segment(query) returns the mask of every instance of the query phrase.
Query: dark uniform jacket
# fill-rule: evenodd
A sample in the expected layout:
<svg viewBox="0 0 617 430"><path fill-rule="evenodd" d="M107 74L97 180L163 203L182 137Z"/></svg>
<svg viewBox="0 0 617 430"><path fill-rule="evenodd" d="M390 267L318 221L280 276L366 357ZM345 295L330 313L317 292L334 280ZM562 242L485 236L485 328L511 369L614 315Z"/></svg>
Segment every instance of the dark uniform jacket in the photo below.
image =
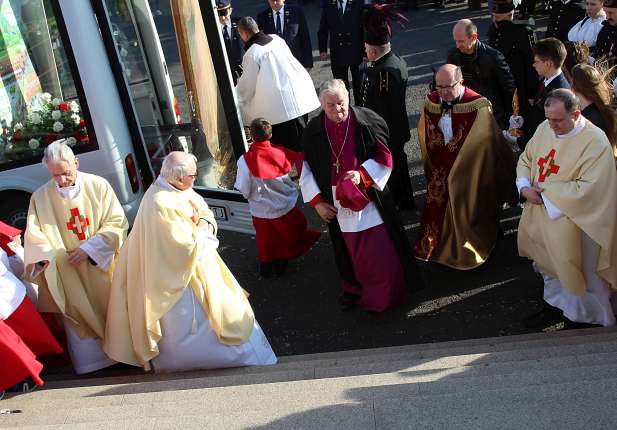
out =
<svg viewBox="0 0 617 430"><path fill-rule="evenodd" d="M281 18L283 22L283 33L281 36L286 42L295 58L306 68L313 68L313 62L312 47L306 18L302 7L298 6L285 4ZM276 29L272 9L268 8L260 13L257 17L257 23L260 30L267 34L276 34Z"/></svg>
<svg viewBox="0 0 617 430"><path fill-rule="evenodd" d="M372 187L366 190L368 197L376 206L384 222L385 227L401 260L408 287L415 289L422 288L422 280L419 274L406 233L399 219L393 199L387 185L382 192ZM311 119L303 133L302 141L304 154L304 159L308 164L319 188L324 202L333 205L333 199L331 181L331 163L330 155L331 151L324 127L324 112ZM358 107L349 108L354 111L356 122L356 158L360 164L375 156L376 146L376 140L388 145L388 127L381 117L369 109ZM341 278L348 283L356 287L360 286L354 275L353 264L336 217L328 225L329 233L334 249L335 259Z"/></svg>
<svg viewBox="0 0 617 430"><path fill-rule="evenodd" d="M363 16L363 0L348 0L346 6L344 15L341 17L338 8L338 4L336 0L324 0L318 33L319 52L328 52L329 45L331 62L334 65L342 66L357 65L361 63L364 55L363 24L362 20Z"/></svg>
<svg viewBox="0 0 617 430"><path fill-rule="evenodd" d="M585 17L585 2L582 0L572 0L565 5L561 0L551 0L551 8L545 37L554 37L564 42L568 40L567 36L569 31L574 25Z"/></svg>
<svg viewBox="0 0 617 430"><path fill-rule="evenodd" d="M448 55L447 62L461 67L464 81L464 85L485 97L491 102L494 116L501 128L506 129L509 123L509 118L512 112L512 100L516 86L512 75L503 55L497 50L479 41L476 45L475 54L464 54L455 48Z"/></svg>
<svg viewBox="0 0 617 430"><path fill-rule="evenodd" d="M518 139L517 143L522 147L524 147L534 134L537 128L546 118L544 108L544 104L549 93L555 89L564 88L569 89L570 85L564 74L561 73L546 86L542 85L542 89L537 94L527 116L524 119L523 129L525 134Z"/></svg>
<svg viewBox="0 0 617 430"><path fill-rule="evenodd" d="M534 30L526 23L520 23L509 21L501 21L489 26L488 37L488 44L499 51L503 54L515 81L519 100L520 113L524 115L529 99L534 99L538 84L538 75L533 67L534 55L532 49L536 41Z"/></svg>
<svg viewBox="0 0 617 430"><path fill-rule="evenodd" d="M223 29L221 28L231 70L234 83L236 85L238 79L242 73L242 59L244 55L244 44L238 33L237 26L238 18L232 18L229 26L228 24L228 31L230 32L229 39L225 37Z"/></svg>
<svg viewBox="0 0 617 430"><path fill-rule="evenodd" d="M365 64L362 69L363 77L362 81L360 106L368 108L376 112L386 121L390 134L390 145L401 146L411 138L405 100L407 85L408 75L406 62L390 51L371 65Z"/></svg>
<svg viewBox="0 0 617 430"><path fill-rule="evenodd" d="M602 22L602 28L598 35L593 57L597 60L603 57L609 60L610 65L614 65L616 63L617 49L617 26L612 26L607 21Z"/></svg>

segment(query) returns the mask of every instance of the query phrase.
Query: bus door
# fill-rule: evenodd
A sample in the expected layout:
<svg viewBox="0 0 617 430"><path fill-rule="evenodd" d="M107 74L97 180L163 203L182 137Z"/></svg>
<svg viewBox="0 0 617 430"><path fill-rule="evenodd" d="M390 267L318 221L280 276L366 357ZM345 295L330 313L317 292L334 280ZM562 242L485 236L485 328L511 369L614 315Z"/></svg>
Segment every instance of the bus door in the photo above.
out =
<svg viewBox="0 0 617 430"><path fill-rule="evenodd" d="M139 129L148 165L154 175L158 174L163 159L171 150L185 150L195 155L198 161L198 176L194 188L206 198L222 229L251 233L253 229L247 202L233 187L236 174L236 160L247 149L244 133L233 90L232 82L214 3L210 0L93 0L104 39L109 39L108 50L111 62L117 62L118 86L126 89L128 101L132 106L136 124Z"/></svg>

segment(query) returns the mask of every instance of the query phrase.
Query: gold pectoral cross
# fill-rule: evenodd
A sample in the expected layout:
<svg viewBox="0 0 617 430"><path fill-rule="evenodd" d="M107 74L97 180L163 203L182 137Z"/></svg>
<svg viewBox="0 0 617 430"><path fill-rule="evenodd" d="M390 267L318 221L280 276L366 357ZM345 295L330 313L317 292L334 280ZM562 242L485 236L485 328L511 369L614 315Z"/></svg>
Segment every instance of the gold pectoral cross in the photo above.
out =
<svg viewBox="0 0 617 430"><path fill-rule="evenodd" d="M340 168L341 167L338 157L335 162L336 163L333 163L334 168L335 166L336 174L339 174Z"/></svg>

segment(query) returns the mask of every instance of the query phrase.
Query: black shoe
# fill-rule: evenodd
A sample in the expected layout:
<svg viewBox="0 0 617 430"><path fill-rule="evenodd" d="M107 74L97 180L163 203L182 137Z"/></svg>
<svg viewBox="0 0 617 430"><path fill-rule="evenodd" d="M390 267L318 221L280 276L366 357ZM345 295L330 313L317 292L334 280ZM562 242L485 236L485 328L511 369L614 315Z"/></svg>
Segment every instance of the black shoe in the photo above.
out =
<svg viewBox="0 0 617 430"><path fill-rule="evenodd" d="M540 329L557 323L563 320L563 315L562 311L549 305L545 305L542 310L536 313L531 315L524 319L523 323L526 328L533 329Z"/></svg>
<svg viewBox="0 0 617 430"><path fill-rule="evenodd" d="M273 265L274 273L276 276L280 276L287 272L288 264L288 260L277 260L272 263Z"/></svg>
<svg viewBox="0 0 617 430"><path fill-rule="evenodd" d="M261 278L266 279L270 279L273 277L273 273L274 267L272 262L260 262L259 269L259 273Z"/></svg>
<svg viewBox="0 0 617 430"><path fill-rule="evenodd" d="M564 317L564 330L581 329L599 327L601 327L601 325L588 323L575 322L570 320L569 319Z"/></svg>
<svg viewBox="0 0 617 430"><path fill-rule="evenodd" d="M339 298L339 303L340 309L344 312L350 311L356 307L356 301L358 300L359 296L349 293L344 292Z"/></svg>

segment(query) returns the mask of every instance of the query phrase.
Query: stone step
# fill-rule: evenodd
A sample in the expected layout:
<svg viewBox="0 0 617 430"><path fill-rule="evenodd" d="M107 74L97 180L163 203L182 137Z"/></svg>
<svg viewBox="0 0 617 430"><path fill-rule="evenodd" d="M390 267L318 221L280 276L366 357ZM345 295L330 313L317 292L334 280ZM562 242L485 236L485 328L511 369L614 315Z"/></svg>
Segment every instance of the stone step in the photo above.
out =
<svg viewBox="0 0 617 430"><path fill-rule="evenodd" d="M156 383L173 386L175 380L192 381L193 386L206 387L241 385L344 376L356 369L361 372L370 372L371 366L377 365L379 370L389 363L393 369L405 363L405 367L421 370L444 369L463 366L471 366L496 362L510 362L522 360L534 360L552 356L572 356L580 354L605 353L617 350L617 336L612 332L590 332L586 335L558 336L545 334L543 338L532 338L524 337L514 342L503 342L501 338L485 340L485 344L453 346L449 348L417 349L418 345L367 350L358 350L355 355L351 351L288 357L282 357L278 365L272 366L225 369L167 374L140 374L125 376L85 379L75 379L64 381L51 381L45 387L49 389L79 387L91 385L117 385L135 382L146 383Z"/></svg>
<svg viewBox="0 0 617 430"><path fill-rule="evenodd" d="M46 408L38 406L21 414L0 416L0 425L4 427L48 425L41 428L172 428L248 428L270 424L268 428L398 428L395 423L414 422L413 428L492 428L558 428L544 425L554 421L539 421L543 426L534 426L534 416L528 413L533 410L550 415L558 411L567 415L564 419L585 420L590 423L598 419L607 422L615 418L614 397L617 381L614 377L617 364L568 369L559 368L497 376L470 376L462 378L450 378L444 375L434 375L433 382L418 382L416 377L385 374L374 377L356 377L259 385L252 387L233 387L126 395L119 404L87 407ZM497 425L502 412L511 425ZM483 420L483 426L473 426L477 419ZM611 426L599 427L577 426L581 428L615 428Z"/></svg>

